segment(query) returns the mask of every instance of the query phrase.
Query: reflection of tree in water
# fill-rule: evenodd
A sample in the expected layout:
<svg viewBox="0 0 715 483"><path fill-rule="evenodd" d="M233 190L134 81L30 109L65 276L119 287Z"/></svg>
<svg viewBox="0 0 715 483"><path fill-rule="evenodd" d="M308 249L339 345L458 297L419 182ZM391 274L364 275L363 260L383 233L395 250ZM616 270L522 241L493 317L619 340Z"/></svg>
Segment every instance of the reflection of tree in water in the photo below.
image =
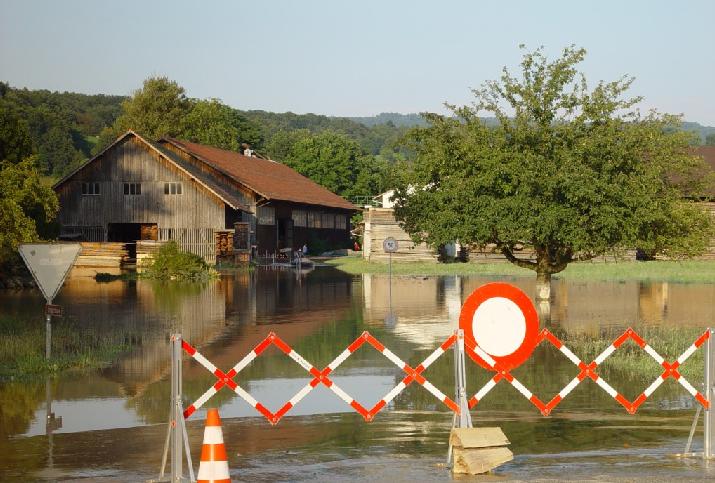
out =
<svg viewBox="0 0 715 483"><path fill-rule="evenodd" d="M21 382L15 381L5 382L0 385L0 439L6 439L11 436L25 433L28 429L30 424L34 418L34 414L38 407L45 402L45 387L44 382L30 380Z"/></svg>
<svg viewBox="0 0 715 483"><path fill-rule="evenodd" d="M356 314L347 319L325 324L315 332L295 343L293 348L309 362L322 369L365 330L361 320ZM284 377L307 378L311 377L291 359L276 348L272 346L240 373L236 379L245 389L250 381ZM167 396L170 392L170 380L166 377L150 384L136 397L127 402L128 406L133 408L148 423L162 422L166 420L168 409ZM185 407L194 402L212 385L216 383L216 377L201 368L198 373L189 378L184 374L183 386L184 402ZM209 407L220 407L238 396L229 389L224 388L210 399ZM366 351L359 351L353 359L353 364L370 358ZM190 364L197 364L184 356L184 372ZM247 354L236 354L234 363L238 361Z"/></svg>
<svg viewBox="0 0 715 483"><path fill-rule="evenodd" d="M153 298L156 305L156 309L160 312L175 316L179 315L182 304L188 297L195 297L201 294L207 287L209 283L192 283L170 282L163 282L151 281L149 283L152 290Z"/></svg>

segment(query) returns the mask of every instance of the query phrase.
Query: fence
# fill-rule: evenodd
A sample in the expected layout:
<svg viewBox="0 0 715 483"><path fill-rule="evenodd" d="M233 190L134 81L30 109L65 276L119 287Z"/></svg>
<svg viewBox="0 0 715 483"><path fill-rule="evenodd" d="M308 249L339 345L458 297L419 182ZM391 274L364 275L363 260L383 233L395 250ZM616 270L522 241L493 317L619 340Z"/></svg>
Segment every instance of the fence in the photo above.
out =
<svg viewBox="0 0 715 483"><path fill-rule="evenodd" d="M216 263L216 246L214 230L210 228L159 228L158 237L160 241L166 241L175 240L181 249L200 256L208 263L212 264Z"/></svg>
<svg viewBox="0 0 715 483"><path fill-rule="evenodd" d="M712 329L708 329L675 360L669 361L662 356L632 329L628 329L591 362L584 362L546 328L539 333L537 344L550 343L579 369L579 373L548 401L544 402L483 350L464 336L462 330L456 331L419 364L413 368L391 351L369 332L364 332L323 369L317 368L294 350L274 332L270 333L234 366L225 372L218 368L179 335L172 336L172 411L162 467L162 476L169 445L172 449L172 475L181 475L181 464L177 465L179 473L174 473L173 457L181 458L183 432L187 455L190 462L185 435L184 421L224 387L236 393L274 426L318 385L324 385L368 422L373 420L393 399L412 383L421 385L454 414L454 421L464 426L469 420L469 409L475 408L498 383L505 381L512 386L546 417L582 382L591 380L607 393L630 414L634 414L653 392L667 379L673 378L705 409L704 458L715 458L715 417L712 410L715 386L715 343ZM235 379L241 371L262 354L272 344L307 372L313 378L274 413L239 385ZM405 377L371 408L365 407L335 383L329 376L356 351L364 345L371 347L394 364L405 373ZM620 394L596 372L600 365L628 341L632 341L663 368L663 372L632 401ZM193 403L183 410L181 400L181 354L182 350L216 377L216 381ZM455 351L455 399L450 398L424 377L424 371L451 348ZM677 370L703 345L705 346L705 394L701 393ZM466 393L465 354L481 368L495 374L470 399ZM170 435L176 426L183 429L174 431L174 441L170 444Z"/></svg>

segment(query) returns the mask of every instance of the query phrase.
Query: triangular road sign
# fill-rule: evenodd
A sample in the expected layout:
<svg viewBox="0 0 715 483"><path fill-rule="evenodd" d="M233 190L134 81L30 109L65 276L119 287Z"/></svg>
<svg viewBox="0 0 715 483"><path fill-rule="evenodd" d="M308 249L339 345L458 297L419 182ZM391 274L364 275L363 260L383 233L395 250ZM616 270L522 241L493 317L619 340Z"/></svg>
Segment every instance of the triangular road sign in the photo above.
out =
<svg viewBox="0 0 715 483"><path fill-rule="evenodd" d="M70 269L81 251L80 243L46 244L23 244L19 246L19 251L26 264L46 299L48 304L53 300L63 283Z"/></svg>

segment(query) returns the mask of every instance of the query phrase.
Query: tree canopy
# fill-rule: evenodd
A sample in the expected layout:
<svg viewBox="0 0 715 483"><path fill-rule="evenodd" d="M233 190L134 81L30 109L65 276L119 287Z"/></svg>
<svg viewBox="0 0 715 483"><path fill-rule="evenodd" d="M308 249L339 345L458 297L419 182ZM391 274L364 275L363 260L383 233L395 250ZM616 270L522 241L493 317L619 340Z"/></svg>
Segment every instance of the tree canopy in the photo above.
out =
<svg viewBox="0 0 715 483"><path fill-rule="evenodd" d="M153 141L164 136L176 137L194 142L237 151L242 143L247 143L259 148L262 143L260 128L236 110L222 103L217 99L200 100L187 98L183 87L165 77L153 77L145 80L142 88L134 92L133 96L122 103L122 112L112 126L103 130L97 150L110 143L124 132L130 129Z"/></svg>
<svg viewBox="0 0 715 483"><path fill-rule="evenodd" d="M36 161L42 175L60 177L75 168L89 156L97 135L102 128L110 124L119 115L121 96L92 95L52 92L40 90L15 89L4 83L0 83L0 158L16 162L34 153ZM14 145L9 144L11 139L18 144Z"/></svg>
<svg viewBox="0 0 715 483"><path fill-rule="evenodd" d="M48 225L55 218L58 208L57 198L52 188L42 183L35 158L31 157L18 162L0 161L0 226L4 227L0 234L0 266L16 256L17 247L21 243L34 241L39 239L38 231L42 234L48 234Z"/></svg>
<svg viewBox="0 0 715 483"><path fill-rule="evenodd" d="M425 241L435 247L455 240L479 249L494 245L513 264L536 271L545 299L551 275L564 270L569 263L627 249L642 248L652 254L691 255L704 250L712 228L708 215L682 197L684 184L691 190L698 188L692 174L699 169L700 160L688 151L690 134L668 128L677 126L678 118L652 112L643 116L636 107L641 99L624 97L633 80L627 76L612 82L600 82L591 89L576 67L585 58L585 50L569 47L556 60L549 60L541 49L524 54L519 77L504 69L499 80L488 82L474 91L474 105L460 107L448 106L455 116L425 115L430 126L412 130L408 146L416 152L415 162L401 180L396 196L396 216L416 241ZM534 259L519 258L518 251L524 246L534 248ZM496 117L497 125L486 125L483 115Z"/></svg>
<svg viewBox="0 0 715 483"><path fill-rule="evenodd" d="M194 101L190 111L183 120L184 129L180 135L186 139L198 143L235 151L239 150L241 144L246 143L252 146L258 147L262 145L262 137L258 126L244 117L236 110L222 103L217 99Z"/></svg>
<svg viewBox="0 0 715 483"><path fill-rule="evenodd" d="M346 197L367 196L379 193L386 188L386 180L389 169L388 164L367 154L357 142L344 134L329 131L325 131L314 135L306 134L292 145L288 155L285 159L285 163L300 173L336 193Z"/></svg>

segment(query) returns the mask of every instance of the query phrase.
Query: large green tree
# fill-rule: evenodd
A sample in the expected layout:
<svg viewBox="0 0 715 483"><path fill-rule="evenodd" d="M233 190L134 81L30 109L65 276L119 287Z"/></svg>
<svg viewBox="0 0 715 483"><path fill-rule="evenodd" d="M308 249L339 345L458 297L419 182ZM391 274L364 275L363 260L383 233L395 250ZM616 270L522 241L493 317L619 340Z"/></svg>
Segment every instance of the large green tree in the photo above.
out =
<svg viewBox="0 0 715 483"><path fill-rule="evenodd" d="M150 140L156 140L166 135L230 150L238 150L242 142L260 148L262 143L262 134L259 126L236 110L222 103L217 99L198 100L187 98L183 87L165 77L152 77L145 80L141 89L135 91L132 97L122 103L122 112L111 127L104 129L100 136L97 151L114 141L118 136L131 129Z"/></svg>
<svg viewBox="0 0 715 483"><path fill-rule="evenodd" d="M0 97L0 160L6 160L12 162L18 162L32 153L32 142L27 121L19 114L9 102Z"/></svg>
<svg viewBox="0 0 715 483"><path fill-rule="evenodd" d="M257 125L243 116L236 110L215 99L201 100L193 102L190 110L183 121L184 128L179 135L188 140L199 143L235 151L239 150L241 144L246 143L255 148L260 147L262 140L260 129Z"/></svg>
<svg viewBox="0 0 715 483"><path fill-rule="evenodd" d="M377 194L383 189L386 181L389 165L381 159L367 154L357 142L344 134L331 131L324 131L315 135L308 135L302 137L293 144L289 154L285 159L285 163L302 174L332 191L345 197L364 196Z"/></svg>
<svg viewBox="0 0 715 483"><path fill-rule="evenodd" d="M124 132L130 129L152 140L158 139L164 136L178 136L183 132L185 125L185 119L191 109L191 102L186 96L184 88L165 77L150 77L145 80L141 89L136 90L131 97L122 103L122 112L111 127L104 129L100 135L99 147L105 146L113 141Z"/></svg>
<svg viewBox="0 0 715 483"><path fill-rule="evenodd" d="M584 58L585 50L569 47L556 60L549 60L541 49L524 54L519 77L504 69L499 80L492 81L473 91L475 98L473 105L461 107L450 106L455 116L425 115L431 125L411 131L409 146L417 153L411 170L402 178L396 199L396 216L413 238L436 246L456 240L474 247L494 246L512 263L537 272L537 299L549 298L551 276L565 269L569 263L620 250L642 247L653 253L688 256L704 250L712 224L707 215L683 198L683 185L696 189L691 175L701 162L688 149L689 134L670 129L678 122L674 117L655 114L641 115L636 106L641 99L624 97L632 81L628 76L612 82L600 82L591 89L576 67ZM517 250L524 245L534 249L533 259L520 258ZM497 125L487 125L481 116L494 117Z"/></svg>
<svg viewBox="0 0 715 483"><path fill-rule="evenodd" d="M34 241L39 238L38 229L43 230L56 215L58 208L57 198L52 188L42 183L35 158L31 157L18 163L7 161L0 161L0 226L4 227L0 233L0 267L9 260L15 257L17 246L21 243Z"/></svg>

